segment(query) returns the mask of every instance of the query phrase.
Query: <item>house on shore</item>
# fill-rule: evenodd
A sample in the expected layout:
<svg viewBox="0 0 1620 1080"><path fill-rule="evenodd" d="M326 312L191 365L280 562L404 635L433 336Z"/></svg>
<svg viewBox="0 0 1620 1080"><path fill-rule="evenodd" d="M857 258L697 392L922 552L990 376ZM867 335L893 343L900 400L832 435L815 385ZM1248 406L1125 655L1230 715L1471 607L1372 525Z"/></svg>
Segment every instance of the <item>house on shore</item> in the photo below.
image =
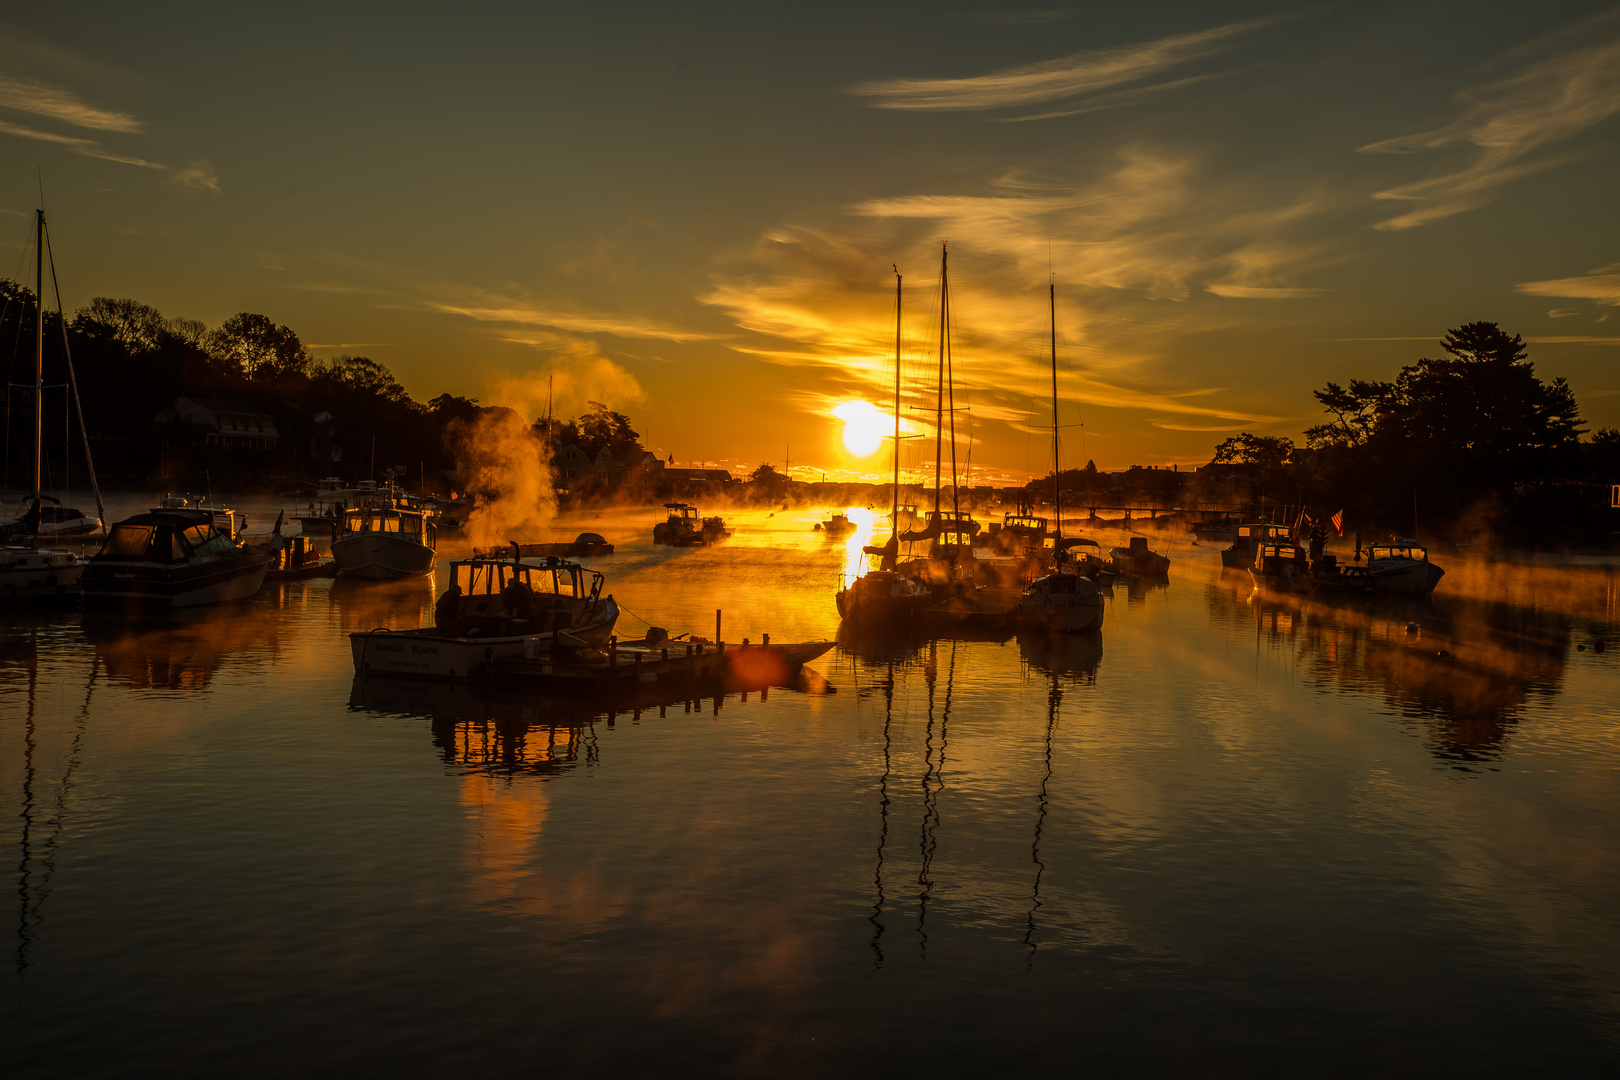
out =
<svg viewBox="0 0 1620 1080"><path fill-rule="evenodd" d="M195 446L209 446L256 451L275 450L281 438L271 415L244 402L182 396L177 398L173 406L158 413L153 420L158 429L172 440Z"/></svg>

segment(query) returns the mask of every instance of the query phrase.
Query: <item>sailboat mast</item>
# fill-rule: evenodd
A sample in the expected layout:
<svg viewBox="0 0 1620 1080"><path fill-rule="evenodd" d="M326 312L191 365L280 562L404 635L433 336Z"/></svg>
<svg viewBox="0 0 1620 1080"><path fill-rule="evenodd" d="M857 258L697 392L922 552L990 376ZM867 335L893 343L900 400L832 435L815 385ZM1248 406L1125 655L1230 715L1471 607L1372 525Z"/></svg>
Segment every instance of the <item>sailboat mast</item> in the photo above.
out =
<svg viewBox="0 0 1620 1080"><path fill-rule="evenodd" d="M947 399L947 405L951 438L951 448L953 491L953 514L959 524L960 518L960 499L957 454L957 438L954 425L954 383L953 360L950 348L947 324L946 331L945 354L945 368ZM956 535L957 543L961 540L959 531ZM960 528L958 523L952 528Z"/></svg>
<svg viewBox="0 0 1620 1080"><path fill-rule="evenodd" d="M32 494L37 495L42 491L42 471L41 467L43 420L43 361L44 315L43 288L45 218L42 208L37 211L36 261L36 375L34 401L34 460L32 485Z"/></svg>
<svg viewBox="0 0 1620 1080"><path fill-rule="evenodd" d="M940 321L939 360L936 391L936 457L934 505L934 517L937 524L941 501L942 445L945 396L945 364L947 331L948 283L948 251L942 243L942 264L940 284Z"/></svg>
<svg viewBox="0 0 1620 1080"><path fill-rule="evenodd" d="M1055 282L1049 282L1049 303L1051 327L1051 359L1053 426L1055 528L1054 537L1061 541L1061 463L1059 449L1058 391L1057 378L1057 359L1055 335Z"/></svg>
<svg viewBox="0 0 1620 1080"><path fill-rule="evenodd" d="M902 277L896 266L896 302L895 363L896 369L894 411L893 480L891 522L891 536L897 536L898 528L898 502L901 384L901 324L902 302Z"/></svg>

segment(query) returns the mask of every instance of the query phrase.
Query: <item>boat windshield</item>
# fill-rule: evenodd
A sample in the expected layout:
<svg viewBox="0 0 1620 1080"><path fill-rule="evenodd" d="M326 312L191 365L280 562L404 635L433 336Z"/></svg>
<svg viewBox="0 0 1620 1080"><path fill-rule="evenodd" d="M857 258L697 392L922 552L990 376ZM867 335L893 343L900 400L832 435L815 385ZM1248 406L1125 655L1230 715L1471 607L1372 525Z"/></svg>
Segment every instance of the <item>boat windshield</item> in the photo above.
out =
<svg viewBox="0 0 1620 1080"><path fill-rule="evenodd" d="M1374 545L1369 550L1369 559L1409 559L1417 561L1427 561L1427 553L1424 547L1413 545Z"/></svg>
<svg viewBox="0 0 1620 1080"><path fill-rule="evenodd" d="M128 558L140 558L145 556L152 539L154 528L150 526L115 525L102 550L103 555Z"/></svg>

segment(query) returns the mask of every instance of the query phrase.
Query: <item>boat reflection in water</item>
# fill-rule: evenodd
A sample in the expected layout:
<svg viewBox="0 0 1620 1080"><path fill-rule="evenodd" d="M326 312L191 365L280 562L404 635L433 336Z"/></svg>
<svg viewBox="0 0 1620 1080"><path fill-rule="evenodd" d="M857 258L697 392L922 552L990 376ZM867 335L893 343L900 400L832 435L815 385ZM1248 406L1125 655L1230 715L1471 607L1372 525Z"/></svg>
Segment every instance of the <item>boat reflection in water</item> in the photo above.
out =
<svg viewBox="0 0 1620 1080"><path fill-rule="evenodd" d="M1489 602L1447 598L1440 604L1425 599L1393 604L1388 602L1326 603L1293 596L1233 590L1226 579L1206 590L1211 613L1221 619L1253 621L1257 648L1289 649L1304 676L1334 693L1367 695L1380 699L1401 722L1418 727L1431 754L1461 770L1499 760L1516 726L1531 704L1545 703L1560 693L1571 636L1571 620L1560 612Z"/></svg>
<svg viewBox="0 0 1620 1080"><path fill-rule="evenodd" d="M192 691L206 689L222 666L229 661L266 664L281 654L280 621L266 618L257 603L252 608L179 611L126 616L86 611L81 630L111 682L146 690Z"/></svg>
<svg viewBox="0 0 1620 1080"><path fill-rule="evenodd" d="M395 581L373 581L364 579L339 577L330 584L330 600L336 613L338 626L343 631L365 631L380 627L432 625L432 611L435 598L435 574Z"/></svg>
<svg viewBox="0 0 1620 1080"><path fill-rule="evenodd" d="M1035 631L1019 632L1017 640L1024 663L1041 673L1053 676L1067 677L1078 683L1095 683L1103 653L1103 638L1097 634L1060 634Z"/></svg>

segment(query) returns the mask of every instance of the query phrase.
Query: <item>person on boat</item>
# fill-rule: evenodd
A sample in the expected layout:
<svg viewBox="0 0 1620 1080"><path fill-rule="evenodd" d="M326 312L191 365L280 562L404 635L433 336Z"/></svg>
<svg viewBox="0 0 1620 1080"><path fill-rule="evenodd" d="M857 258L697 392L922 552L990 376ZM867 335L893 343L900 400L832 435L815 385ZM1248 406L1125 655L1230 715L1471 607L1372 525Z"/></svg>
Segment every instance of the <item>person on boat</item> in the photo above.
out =
<svg viewBox="0 0 1620 1080"><path fill-rule="evenodd" d="M1326 527L1319 521L1313 524L1309 534L1309 558L1310 566L1314 569L1321 560L1327 539Z"/></svg>
<svg viewBox="0 0 1620 1080"><path fill-rule="evenodd" d="M436 628L442 632L454 636L458 630L459 609L462 590L458 584L453 583L437 600L434 611Z"/></svg>

